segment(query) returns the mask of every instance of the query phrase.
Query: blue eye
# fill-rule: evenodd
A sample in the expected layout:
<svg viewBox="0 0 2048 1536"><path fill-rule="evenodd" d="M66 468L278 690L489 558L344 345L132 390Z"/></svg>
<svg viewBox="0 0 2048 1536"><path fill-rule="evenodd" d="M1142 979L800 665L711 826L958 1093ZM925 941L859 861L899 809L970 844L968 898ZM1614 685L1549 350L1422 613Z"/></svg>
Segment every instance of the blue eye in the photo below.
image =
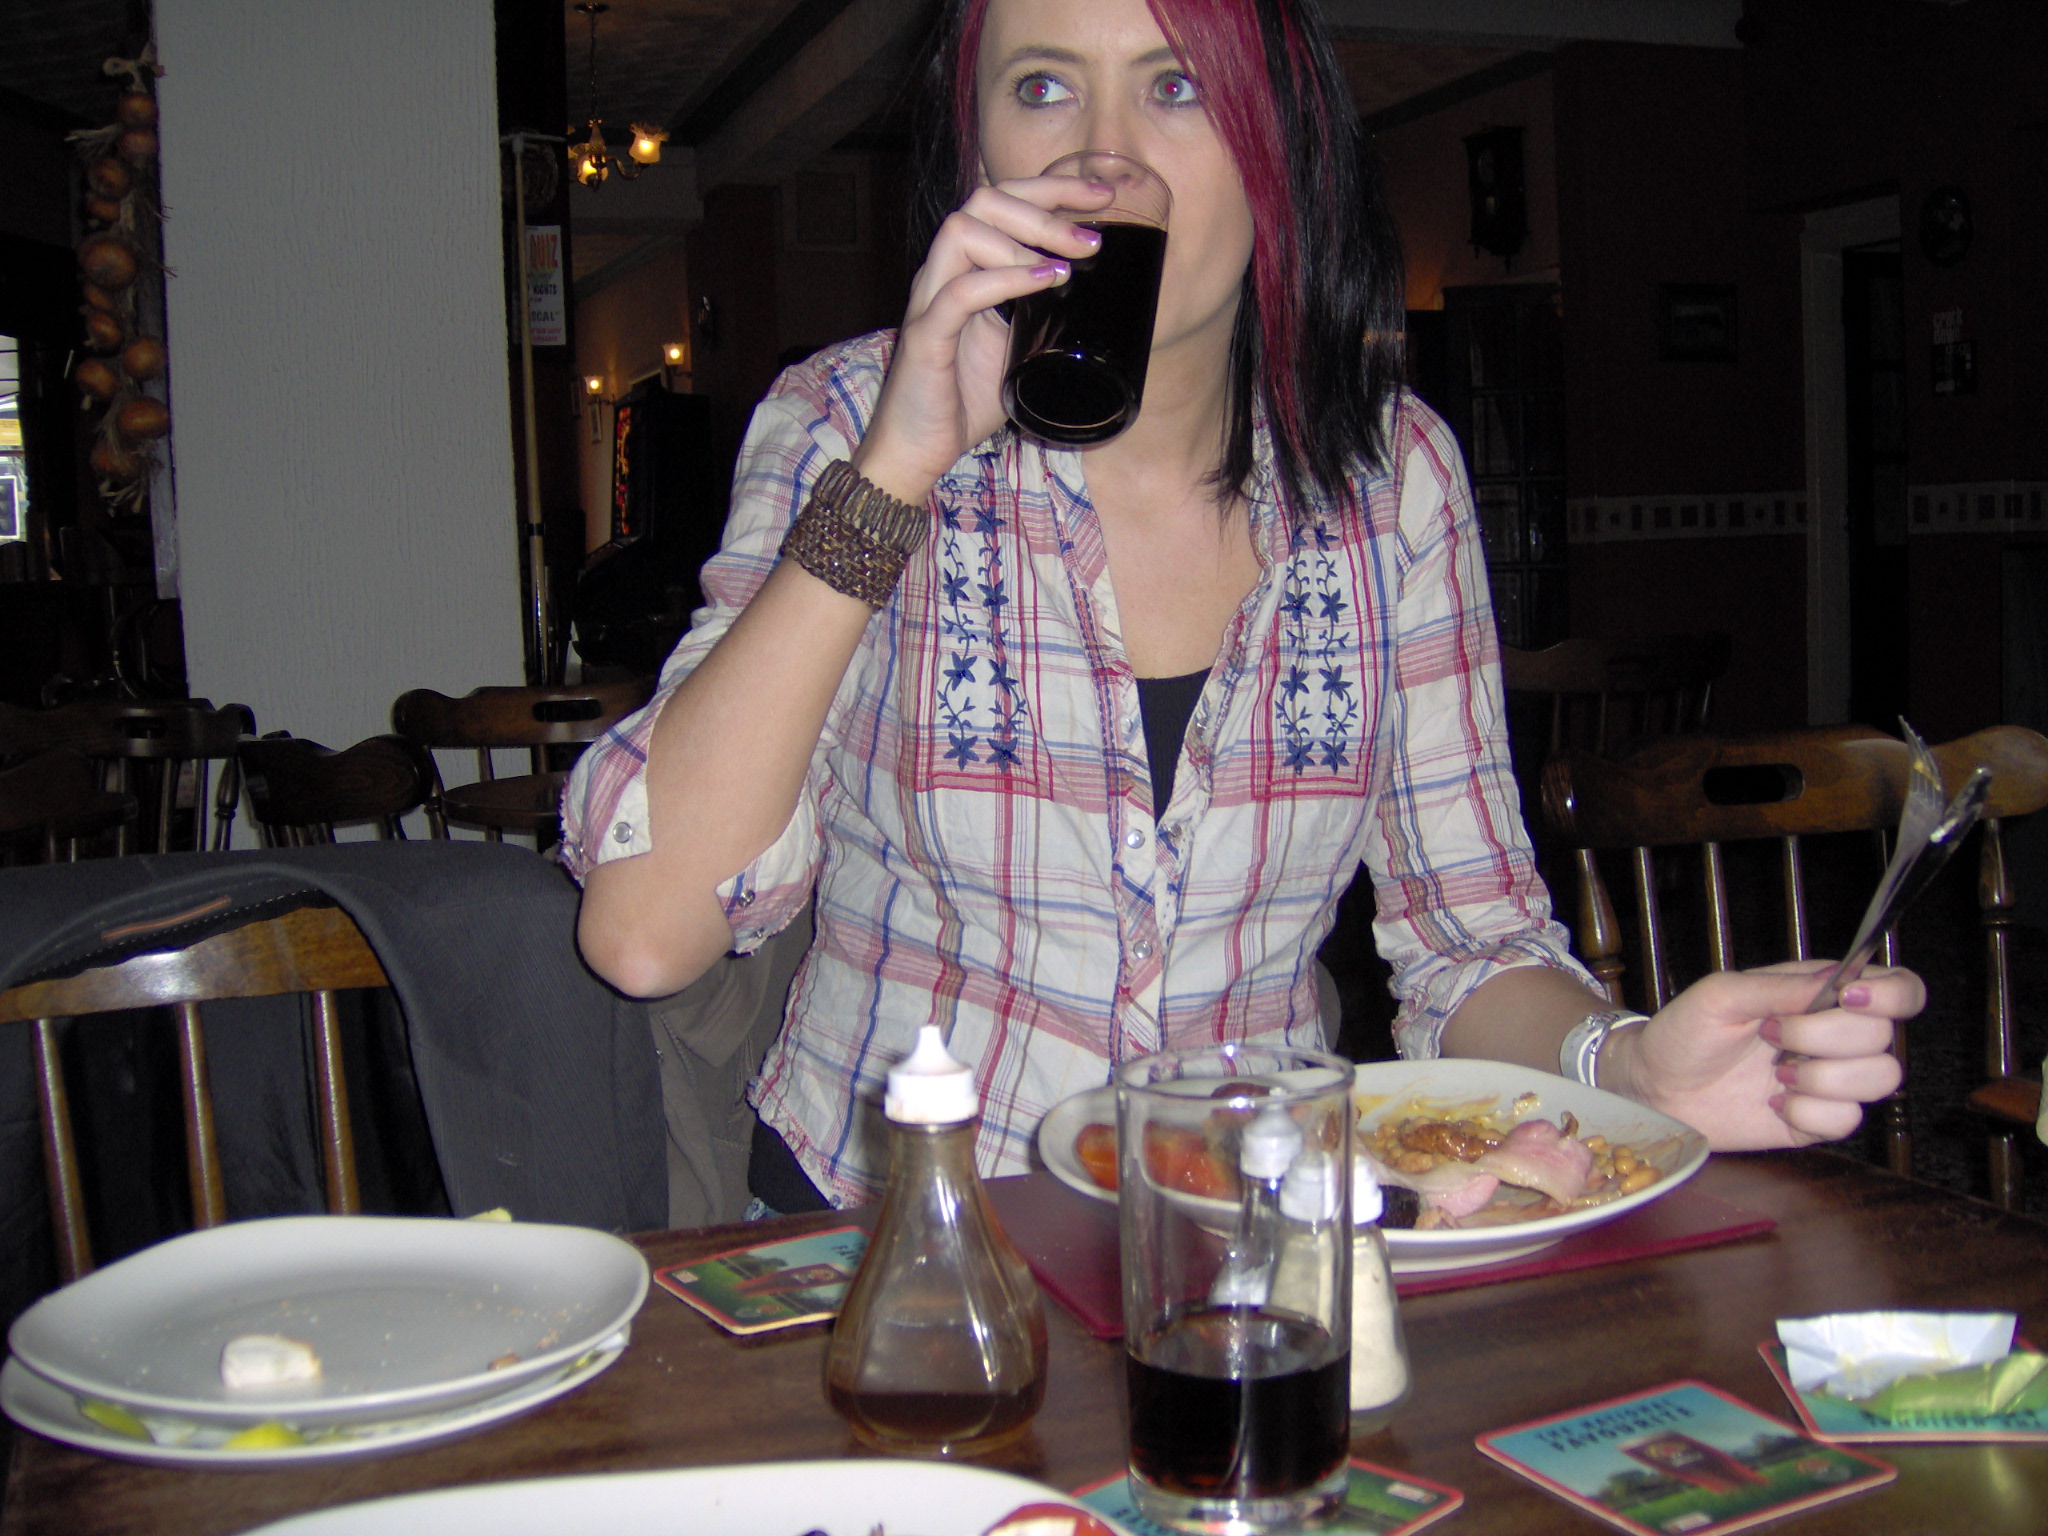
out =
<svg viewBox="0 0 2048 1536"><path fill-rule="evenodd" d="M1159 76L1154 85L1154 96L1163 103L1174 106L1190 106L1199 104L1199 94L1195 81L1184 72L1171 71Z"/></svg>
<svg viewBox="0 0 2048 1536"><path fill-rule="evenodd" d="M1070 98L1072 94L1064 84L1052 76L1034 71L1021 77L1015 82L1014 91L1017 98L1026 107L1049 106Z"/></svg>

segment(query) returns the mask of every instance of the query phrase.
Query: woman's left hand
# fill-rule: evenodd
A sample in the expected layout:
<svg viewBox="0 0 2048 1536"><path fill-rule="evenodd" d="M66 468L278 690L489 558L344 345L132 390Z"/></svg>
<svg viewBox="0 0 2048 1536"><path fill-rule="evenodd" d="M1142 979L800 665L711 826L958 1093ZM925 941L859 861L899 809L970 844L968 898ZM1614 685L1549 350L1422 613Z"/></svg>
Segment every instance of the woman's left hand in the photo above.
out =
<svg viewBox="0 0 2048 1536"><path fill-rule="evenodd" d="M1902 1081L1898 1061L1890 1052L1894 1021L1914 1016L1925 1004L1925 987L1911 970L1874 967L1843 989L1838 1007L1804 1014L1832 962L1806 961L1708 975L1678 995L1644 1027L1615 1035L1601 1054L1602 1085L1628 1094L1703 1131L1716 1151L1780 1148L1841 1139L1857 1129L1864 1104L1889 1096Z"/></svg>

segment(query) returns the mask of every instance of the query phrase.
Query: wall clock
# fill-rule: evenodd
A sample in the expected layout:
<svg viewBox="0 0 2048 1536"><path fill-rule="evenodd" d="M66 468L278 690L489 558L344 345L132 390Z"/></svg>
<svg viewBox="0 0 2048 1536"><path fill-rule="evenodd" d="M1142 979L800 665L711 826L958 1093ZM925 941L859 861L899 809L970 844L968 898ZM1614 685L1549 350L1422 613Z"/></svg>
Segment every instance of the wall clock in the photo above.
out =
<svg viewBox="0 0 2048 1536"><path fill-rule="evenodd" d="M1920 218L1919 237L1922 251L1934 265L1945 267L1956 265L1967 255L1973 241L1974 227L1970 203L1962 189L1951 184L1933 189L1923 201Z"/></svg>

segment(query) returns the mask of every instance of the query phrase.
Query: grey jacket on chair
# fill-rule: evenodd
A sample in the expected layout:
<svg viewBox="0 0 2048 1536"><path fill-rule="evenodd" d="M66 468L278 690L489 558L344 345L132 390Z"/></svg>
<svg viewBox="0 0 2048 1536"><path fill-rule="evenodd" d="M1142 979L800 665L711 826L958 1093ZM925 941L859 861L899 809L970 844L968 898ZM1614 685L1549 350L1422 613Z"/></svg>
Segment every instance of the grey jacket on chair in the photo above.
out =
<svg viewBox="0 0 2048 1536"><path fill-rule="evenodd" d="M645 1003L619 996L586 970L574 945L578 892L558 867L516 846L476 842L400 841L252 852L151 855L0 871L0 988L198 939L244 920L326 900L348 911L375 950L403 1010L414 1076L450 1206L458 1216L503 1205L517 1218L629 1231L662 1228L668 1221L660 1077ZM29 1030L0 1030L0 1293L7 1316L21 1305L23 1251L47 1219ZM110 930L187 914L224 896L227 905L138 941L109 941ZM290 1044L275 1056L276 1072L297 1071L297 1033L272 1030L268 1037ZM231 1137L224 1126L223 1153L233 1180Z"/></svg>

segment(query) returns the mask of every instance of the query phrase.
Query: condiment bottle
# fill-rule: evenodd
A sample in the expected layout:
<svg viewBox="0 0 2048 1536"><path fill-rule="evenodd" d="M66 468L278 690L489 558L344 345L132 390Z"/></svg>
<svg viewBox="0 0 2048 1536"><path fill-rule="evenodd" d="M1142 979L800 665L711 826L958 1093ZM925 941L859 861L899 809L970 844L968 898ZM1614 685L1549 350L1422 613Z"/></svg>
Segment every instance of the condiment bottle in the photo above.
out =
<svg viewBox="0 0 2048 1536"><path fill-rule="evenodd" d="M1387 1248L1378 1221L1383 1209L1383 1195L1366 1159L1358 1157L1353 1162L1353 1286L1351 1371L1351 1404L1354 1435L1374 1433L1388 1423L1410 1388L1410 1373Z"/></svg>
<svg viewBox="0 0 2048 1536"><path fill-rule="evenodd" d="M911 1054L889 1072L884 1110L890 1123L890 1168L876 1228L833 1332L826 1368L827 1398L863 1441L887 1452L945 1457L977 1454L1022 1434L1044 1400L1047 1333L1037 1286L991 1210L972 1155L980 1104L971 1070L948 1054L938 1026L927 1024Z"/></svg>

